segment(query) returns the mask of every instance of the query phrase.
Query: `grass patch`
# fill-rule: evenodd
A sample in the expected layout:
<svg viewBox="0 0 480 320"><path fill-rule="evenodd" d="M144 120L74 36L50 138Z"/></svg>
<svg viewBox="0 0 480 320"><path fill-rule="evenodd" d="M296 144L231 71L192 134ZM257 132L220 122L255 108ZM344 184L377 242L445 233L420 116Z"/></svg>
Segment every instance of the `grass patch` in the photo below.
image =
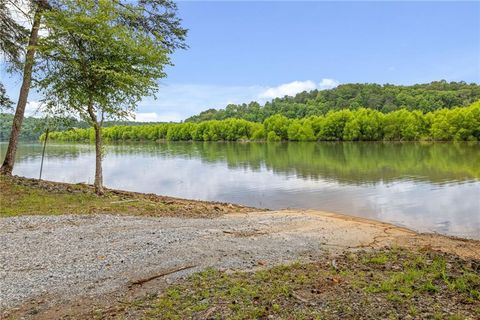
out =
<svg viewBox="0 0 480 320"><path fill-rule="evenodd" d="M216 216L227 213L253 211L253 209L229 204L221 203L185 200L149 194L145 194L107 189L104 196L99 196L95 194L92 186L83 184L73 184L59 183L16 177L8 177L0 176L0 217L7 217L25 215L89 214L103 213L118 214L160 216Z"/></svg>
<svg viewBox="0 0 480 320"><path fill-rule="evenodd" d="M349 318L362 319L403 319L407 317L431 319L471 319L479 317L480 299L478 292L480 284L479 261L464 261L454 256L429 252L425 253L412 253L399 249L374 252L359 252L343 256L335 258L337 267L333 268L329 259L315 263L280 266L249 273L245 272L226 273L210 269L192 276L184 282L170 287L160 295L148 298L131 305L129 312L139 312L147 319L341 319Z"/></svg>

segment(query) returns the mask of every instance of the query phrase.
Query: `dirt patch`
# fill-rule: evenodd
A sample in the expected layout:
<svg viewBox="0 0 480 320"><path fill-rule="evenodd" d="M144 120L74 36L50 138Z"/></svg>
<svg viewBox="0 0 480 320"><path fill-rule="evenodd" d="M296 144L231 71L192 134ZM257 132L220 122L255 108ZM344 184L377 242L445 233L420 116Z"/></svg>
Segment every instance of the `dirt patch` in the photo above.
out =
<svg viewBox="0 0 480 320"><path fill-rule="evenodd" d="M475 259L480 260L480 240L467 239L451 236L427 233L418 233L412 230L373 220L334 213L320 212L312 210L306 212L313 215L318 215L326 217L332 221L337 221L333 225L336 227L345 227L345 224L351 226L353 232L357 234L363 230L365 226L371 226L375 230L381 229L383 232L375 233L370 233L372 241L353 246L347 246L345 247L355 249L364 248L372 248L370 249L380 248L391 245L417 250L432 251L455 255L465 259ZM355 231L359 223L362 227Z"/></svg>

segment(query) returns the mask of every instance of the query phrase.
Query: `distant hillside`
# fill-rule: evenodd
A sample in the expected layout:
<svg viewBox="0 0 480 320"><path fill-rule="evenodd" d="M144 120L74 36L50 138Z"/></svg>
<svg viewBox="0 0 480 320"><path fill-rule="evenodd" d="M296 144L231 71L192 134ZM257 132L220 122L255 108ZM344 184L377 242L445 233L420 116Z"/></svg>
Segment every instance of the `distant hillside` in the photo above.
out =
<svg viewBox="0 0 480 320"><path fill-rule="evenodd" d="M20 136L20 139L26 141L37 141L42 133L46 130L47 125L45 119L30 117L25 117L25 118L22 124L22 128ZM68 118L56 123L56 127L50 126L51 130L61 131L70 129L71 128L88 128L91 126L84 121L80 121L74 118ZM13 114L4 113L0 113L0 141L8 141L10 134L13 118ZM147 123L128 121L104 121L104 127L110 127L116 125L126 125L133 126L138 125L159 124L155 122Z"/></svg>
<svg viewBox="0 0 480 320"><path fill-rule="evenodd" d="M196 122L208 120L221 120L229 118L238 118L256 122L261 122L272 115L280 114L290 118L302 118L314 115L322 115L328 112L343 109L357 109L361 107L372 109L386 113L400 109L417 110L426 112L444 108L451 108L459 106L466 106L480 99L480 85L474 83L470 84L463 82L447 82L443 80L424 84L418 84L410 86L369 84L345 84L329 90L315 90L308 92L304 91L292 97L288 96L274 99L263 106L256 102L238 105L231 104L222 109L210 109L189 118L185 121Z"/></svg>
<svg viewBox="0 0 480 320"><path fill-rule="evenodd" d="M22 129L20 133L20 140L38 140L38 137L43 133L44 129L44 120L38 118L30 117L25 117L22 124ZM5 113L0 113L0 141L8 141L10 135L13 119L13 115ZM61 129L66 129L64 128L58 128Z"/></svg>

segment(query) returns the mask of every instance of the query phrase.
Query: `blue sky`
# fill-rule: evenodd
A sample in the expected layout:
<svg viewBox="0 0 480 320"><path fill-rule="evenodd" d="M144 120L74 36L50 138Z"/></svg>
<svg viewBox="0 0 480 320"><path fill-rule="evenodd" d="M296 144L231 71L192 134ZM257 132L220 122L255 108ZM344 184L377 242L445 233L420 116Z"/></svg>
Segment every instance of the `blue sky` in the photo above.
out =
<svg viewBox="0 0 480 320"><path fill-rule="evenodd" d="M187 42L190 48L176 53L171 57L176 66L167 68L168 77L160 81L161 87L157 100L147 98L140 104L137 119L141 121L149 120L178 121L211 107L220 108L231 102L240 103L255 100L264 102L274 97L317 88L321 89L333 87L339 83L366 82L405 84L422 83L434 80L463 81L480 83L480 2L310 2L255 2L185 1L178 3L180 15L189 31ZM1 76L11 97L16 98L20 81L2 71ZM39 95L31 94L30 112L38 105Z"/></svg>

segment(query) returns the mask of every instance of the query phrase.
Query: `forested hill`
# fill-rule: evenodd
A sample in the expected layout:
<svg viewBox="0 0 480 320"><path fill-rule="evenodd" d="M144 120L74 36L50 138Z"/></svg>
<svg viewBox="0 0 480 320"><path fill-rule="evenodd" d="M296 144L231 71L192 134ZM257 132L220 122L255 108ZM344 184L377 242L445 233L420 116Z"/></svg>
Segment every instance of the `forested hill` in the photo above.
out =
<svg viewBox="0 0 480 320"><path fill-rule="evenodd" d="M51 131L52 130L62 131L74 128L88 128L91 126L84 121L80 121L74 118L64 118L55 122L55 126L50 122L48 125L44 118L26 117L25 118L22 124L22 129L20 135L20 139L26 141L37 141L41 134L45 132L47 125ZM0 141L7 141L9 138L13 119L13 115L8 113L0 113ZM104 121L104 127L109 127L117 125L126 125L131 126L140 125L157 124L154 122L148 123L128 121Z"/></svg>
<svg viewBox="0 0 480 320"><path fill-rule="evenodd" d="M372 109L386 113L400 109L415 110L426 112L444 108L451 108L459 106L466 106L480 99L480 85L474 83L470 84L463 82L447 82L443 80L424 84L416 84L411 86L368 84L344 84L329 90L315 90L308 92L304 91L292 97L288 96L274 99L263 106L256 102L238 105L230 104L224 109L210 109L189 118L185 121L196 122L207 120L221 120L229 118L238 118L256 122L263 122L266 118L279 113L289 118L302 118L314 115L323 115L330 111L345 109L357 109L361 107Z"/></svg>

